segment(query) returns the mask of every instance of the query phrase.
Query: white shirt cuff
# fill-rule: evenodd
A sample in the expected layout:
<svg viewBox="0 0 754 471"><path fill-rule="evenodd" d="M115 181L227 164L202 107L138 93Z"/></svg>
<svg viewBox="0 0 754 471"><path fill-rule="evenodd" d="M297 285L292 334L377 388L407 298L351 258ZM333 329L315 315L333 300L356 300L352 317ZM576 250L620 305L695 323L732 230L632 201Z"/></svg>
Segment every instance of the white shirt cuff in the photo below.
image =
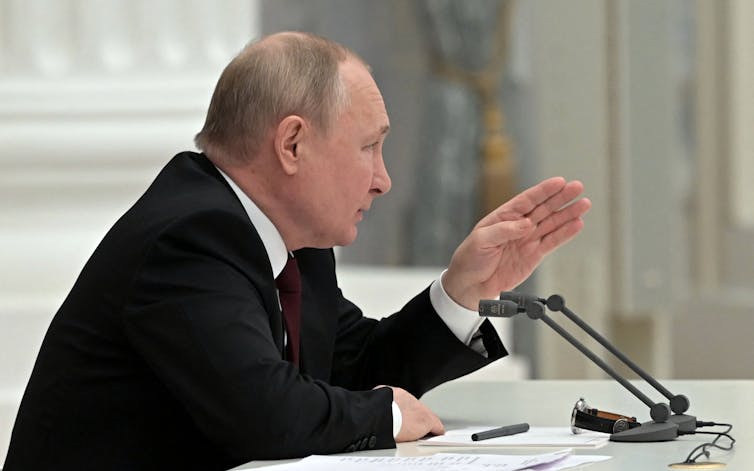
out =
<svg viewBox="0 0 754 471"><path fill-rule="evenodd" d="M395 401L392 401L392 405L393 427L393 435L396 439L401 429L402 423L402 414L398 406Z"/></svg>
<svg viewBox="0 0 754 471"><path fill-rule="evenodd" d="M429 293L431 304L439 316L457 338L466 345L470 345L473 337L477 334L481 325L484 321L484 318L479 316L477 311L470 310L458 304L449 297L442 285L442 275L431 285Z"/></svg>

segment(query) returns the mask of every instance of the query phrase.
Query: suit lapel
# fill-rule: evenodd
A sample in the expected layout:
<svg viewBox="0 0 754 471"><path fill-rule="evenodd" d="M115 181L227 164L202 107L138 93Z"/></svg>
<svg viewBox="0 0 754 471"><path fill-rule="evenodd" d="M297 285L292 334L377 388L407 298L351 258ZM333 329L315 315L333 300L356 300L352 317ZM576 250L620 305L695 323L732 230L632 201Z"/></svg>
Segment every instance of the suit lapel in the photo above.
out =
<svg viewBox="0 0 754 471"><path fill-rule="evenodd" d="M336 324L334 314L337 310L337 306L333 302L327 272L322 263L326 256L322 250L305 249L294 253L298 260L302 281L301 353L300 358L301 371L317 379L329 381L331 372L333 349L333 341Z"/></svg>
<svg viewBox="0 0 754 471"><path fill-rule="evenodd" d="M275 344L284 357L284 344L283 321L269 258L256 228L248 217L248 214L228 183L215 167L203 154L188 153L204 172L215 178L227 191L239 212L248 220L253 232L253 237L249 242L253 247L254 259L248 261L250 268L247 272L252 282L256 286L260 293L265 311L269 314L270 327Z"/></svg>
<svg viewBox="0 0 754 471"><path fill-rule="evenodd" d="M277 292L272 275L266 276L258 276L255 273L255 279L252 280L255 286L257 286L260 292L266 312L269 314L269 321L273 339L282 356L285 357L284 348L284 334L282 313L280 309Z"/></svg>

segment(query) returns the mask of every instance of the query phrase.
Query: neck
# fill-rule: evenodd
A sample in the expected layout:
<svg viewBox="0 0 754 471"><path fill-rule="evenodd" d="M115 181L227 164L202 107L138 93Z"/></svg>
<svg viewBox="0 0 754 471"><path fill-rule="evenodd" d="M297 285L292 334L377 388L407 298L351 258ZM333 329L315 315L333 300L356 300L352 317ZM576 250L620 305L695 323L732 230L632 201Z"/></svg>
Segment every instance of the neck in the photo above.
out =
<svg viewBox="0 0 754 471"><path fill-rule="evenodd" d="M286 180L290 178L282 173L278 174L252 162L244 165L225 166L217 165L221 170L232 179L245 195L249 197L254 203L268 218L279 232L288 251L293 251L307 246L301 236L303 232L296 227L296 221L293 217L288 198L278 189L285 188Z"/></svg>

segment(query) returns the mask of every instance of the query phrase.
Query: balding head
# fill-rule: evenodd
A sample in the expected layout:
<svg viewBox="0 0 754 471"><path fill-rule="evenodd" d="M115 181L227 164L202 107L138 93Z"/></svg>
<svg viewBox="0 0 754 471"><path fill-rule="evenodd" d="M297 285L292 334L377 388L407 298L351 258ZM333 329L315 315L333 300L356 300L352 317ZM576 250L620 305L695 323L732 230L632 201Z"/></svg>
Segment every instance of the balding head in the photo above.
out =
<svg viewBox="0 0 754 471"><path fill-rule="evenodd" d="M195 137L196 145L214 161L228 165L247 162L253 159L269 130L286 116L295 114L310 120L314 125L326 132L348 100L346 90L339 76L339 64L350 58L359 58L356 54L338 43L309 33L285 32L269 36L248 45L226 67L217 83L203 128Z"/></svg>

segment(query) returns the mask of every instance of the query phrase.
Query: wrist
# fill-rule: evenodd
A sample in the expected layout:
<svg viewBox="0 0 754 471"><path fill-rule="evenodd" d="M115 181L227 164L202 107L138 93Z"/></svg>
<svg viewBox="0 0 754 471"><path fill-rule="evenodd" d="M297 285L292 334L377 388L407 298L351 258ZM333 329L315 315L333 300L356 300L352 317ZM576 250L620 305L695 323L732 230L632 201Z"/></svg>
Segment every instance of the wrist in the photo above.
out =
<svg viewBox="0 0 754 471"><path fill-rule="evenodd" d="M469 308L460 295L463 291L462 289L458 289L457 283L451 275L449 275L450 271L446 269L442 274L440 278L440 285L445 295L451 300L458 305L465 308L469 309Z"/></svg>

